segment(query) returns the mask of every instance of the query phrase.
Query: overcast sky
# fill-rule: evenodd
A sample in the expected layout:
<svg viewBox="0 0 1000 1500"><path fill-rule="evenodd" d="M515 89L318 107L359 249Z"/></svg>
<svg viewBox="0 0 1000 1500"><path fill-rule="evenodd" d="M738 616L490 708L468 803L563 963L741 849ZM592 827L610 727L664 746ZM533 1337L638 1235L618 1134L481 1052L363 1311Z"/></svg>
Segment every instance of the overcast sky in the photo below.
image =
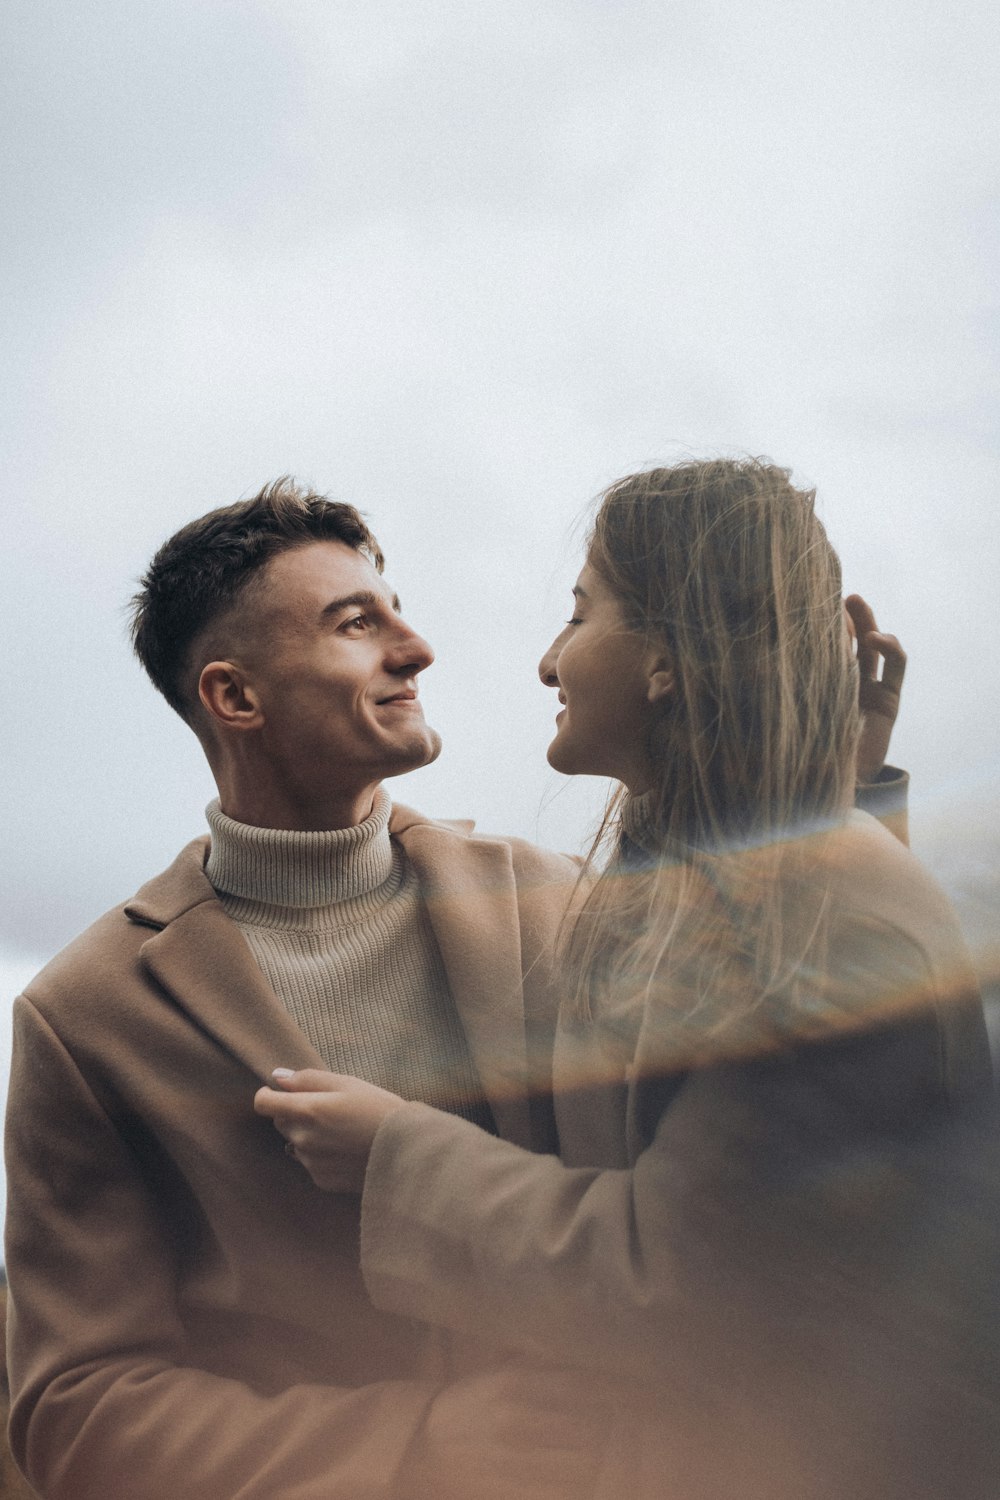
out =
<svg viewBox="0 0 1000 1500"><path fill-rule="evenodd" d="M441 761L398 785L401 797L436 815L477 816L480 826L579 849L602 788L564 783L543 763L554 711L534 664L567 612L586 502L619 474L695 452L766 453L818 488L820 511L844 560L846 578L908 646L911 662L894 755L913 771L913 838L967 891L995 869L1000 774L998 612L998 25L993 1L843 0L833 3L508 0L503 4L234 0L6 0L3 169L4 745L0 977L7 993L79 929L165 864L201 826L212 787L195 741L143 679L127 648L123 609L154 547L185 521L288 471L369 514L408 617L438 649L423 688L428 715L446 740Z"/></svg>

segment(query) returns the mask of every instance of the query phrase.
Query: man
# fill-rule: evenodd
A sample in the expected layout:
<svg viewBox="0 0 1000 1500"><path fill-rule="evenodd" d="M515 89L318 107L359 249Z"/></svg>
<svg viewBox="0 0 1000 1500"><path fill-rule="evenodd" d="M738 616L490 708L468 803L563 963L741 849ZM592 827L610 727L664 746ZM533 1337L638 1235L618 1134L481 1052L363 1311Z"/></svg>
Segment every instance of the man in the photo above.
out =
<svg viewBox="0 0 1000 1500"><path fill-rule="evenodd" d="M356 511L279 481L252 499L193 521L159 550L134 604L134 645L154 683L200 738L220 792L208 811L211 837L188 846L169 870L91 928L42 972L17 1004L8 1130L11 1440L18 1461L45 1500L83 1500L115 1493L137 1500L357 1500L389 1496L440 1389L462 1358L427 1330L373 1309L359 1277L357 1199L317 1193L268 1122L253 1115L253 1095L275 1067L331 1067L454 1111L535 1150L554 1148L546 1085L554 1003L547 956L578 868L574 861L392 808L382 780L433 761L440 741L423 719L417 683L433 652L402 619L375 540Z"/></svg>
<svg viewBox="0 0 1000 1500"><path fill-rule="evenodd" d="M423 718L417 683L433 652L399 615L376 542L355 510L277 483L255 498L193 522L159 551L135 605L135 645L154 682L200 738L219 787L209 848L200 840L125 906L109 914L43 972L18 1004L9 1132L12 1428L13 1451L41 1495L85 1500L88 1495L323 1498L384 1494L442 1370L429 1335L371 1309L359 1278L356 1201L320 1198L269 1125L253 1116L253 1094L275 1065L340 1067L461 1112L527 1145L551 1146L546 1112L527 1096L528 1050L543 1051L551 1006L541 948L557 925L574 863L515 842L478 839L397 808L391 817L382 779L433 761L440 742Z"/></svg>

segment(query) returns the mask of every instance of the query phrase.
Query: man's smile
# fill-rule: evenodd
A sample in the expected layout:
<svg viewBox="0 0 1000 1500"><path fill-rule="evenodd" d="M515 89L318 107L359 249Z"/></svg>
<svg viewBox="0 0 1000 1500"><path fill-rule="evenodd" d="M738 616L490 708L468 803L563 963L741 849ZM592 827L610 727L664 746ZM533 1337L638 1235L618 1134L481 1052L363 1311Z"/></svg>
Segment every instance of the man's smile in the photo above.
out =
<svg viewBox="0 0 1000 1500"><path fill-rule="evenodd" d="M418 705L417 691L407 688L387 697L376 700L377 706L403 706Z"/></svg>

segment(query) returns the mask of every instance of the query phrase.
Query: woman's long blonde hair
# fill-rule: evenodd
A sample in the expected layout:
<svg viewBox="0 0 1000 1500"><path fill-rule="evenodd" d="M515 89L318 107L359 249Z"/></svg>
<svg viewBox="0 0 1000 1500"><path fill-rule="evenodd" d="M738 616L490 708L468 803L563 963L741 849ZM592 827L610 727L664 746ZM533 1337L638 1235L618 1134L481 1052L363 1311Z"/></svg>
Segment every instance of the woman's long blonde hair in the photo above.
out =
<svg viewBox="0 0 1000 1500"><path fill-rule="evenodd" d="M780 982L779 971L786 960L778 870L788 838L841 817L852 801L858 724L856 669L846 636L839 561L814 510L814 492L794 488L788 471L758 459L718 459L637 473L615 483L604 493L588 542L588 562L616 595L629 627L669 655L676 683L646 748L655 779L640 800L621 789L613 798L588 863L613 841L615 855L578 910L563 947L577 1014L587 1016L597 993L610 987L671 987L671 971L691 973L690 958L720 941L718 901L704 899L705 888L739 890L753 931L740 934L758 997ZM703 1004L704 995L687 995L684 1006Z"/></svg>

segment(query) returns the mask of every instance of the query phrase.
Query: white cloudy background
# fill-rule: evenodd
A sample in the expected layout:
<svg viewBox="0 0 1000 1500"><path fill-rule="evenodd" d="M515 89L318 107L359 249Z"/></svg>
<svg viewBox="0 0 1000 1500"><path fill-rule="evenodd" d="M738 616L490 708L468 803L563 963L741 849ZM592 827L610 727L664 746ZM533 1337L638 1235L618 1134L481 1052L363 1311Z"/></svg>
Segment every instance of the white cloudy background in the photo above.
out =
<svg viewBox="0 0 1000 1500"><path fill-rule="evenodd" d="M988 0L745 0L509 0L505 3L302 0L8 0L4 8L3 307L3 890L0 899L0 975L6 995L86 923L163 865L200 826L211 787L194 741L145 683L127 651L123 608L152 550L181 523L289 471L370 514L407 613L439 650L423 695L447 746L440 762L399 789L428 811L579 848L601 788L563 785L543 764L553 705L533 675L538 655L567 609L584 503L621 472L695 451L768 453L814 484L848 577L910 648L911 663L895 756L913 770L913 841L933 858L960 899L980 948L995 935L1000 675L997 647L998 517L998 22Z"/></svg>

